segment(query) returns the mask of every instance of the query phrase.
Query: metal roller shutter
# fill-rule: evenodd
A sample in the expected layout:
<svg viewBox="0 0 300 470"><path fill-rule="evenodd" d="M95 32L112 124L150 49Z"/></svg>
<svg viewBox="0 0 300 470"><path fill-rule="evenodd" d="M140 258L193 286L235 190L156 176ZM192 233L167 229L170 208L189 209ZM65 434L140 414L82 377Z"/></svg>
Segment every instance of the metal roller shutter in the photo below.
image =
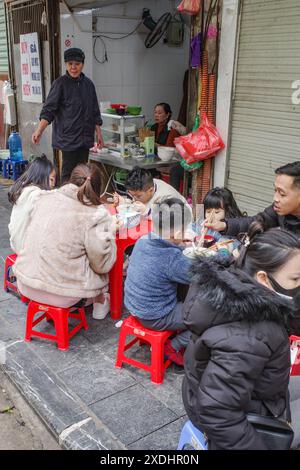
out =
<svg viewBox="0 0 300 470"><path fill-rule="evenodd" d="M0 75L4 74L8 74L8 63L7 48L6 29L4 11L4 0L0 0Z"/></svg>
<svg viewBox="0 0 300 470"><path fill-rule="evenodd" d="M228 187L233 191L242 210L246 210L251 216L270 204L273 196L274 169L284 164L300 159L300 105L293 104L292 99L293 90L292 85L296 80L300 80L300 0L242 0L239 46L237 58L235 88L233 100L231 139L229 157Z"/></svg>

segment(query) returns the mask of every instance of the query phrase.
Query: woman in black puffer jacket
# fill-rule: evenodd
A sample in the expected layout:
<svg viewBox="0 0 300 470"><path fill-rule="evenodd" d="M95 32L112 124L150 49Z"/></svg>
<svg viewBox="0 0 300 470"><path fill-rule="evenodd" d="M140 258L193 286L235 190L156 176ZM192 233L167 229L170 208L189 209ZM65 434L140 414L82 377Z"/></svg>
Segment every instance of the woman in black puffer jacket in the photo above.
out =
<svg viewBox="0 0 300 470"><path fill-rule="evenodd" d="M239 259L233 264L220 259L199 258L192 267L192 284L185 302L184 313L184 322L193 335L185 353L185 376L183 384L183 400L188 416L195 426L205 432L209 440L209 448L235 450L267 449L261 437L247 420L247 412L286 418L289 422L288 388L290 363L289 329L292 312L292 298L300 288L300 242L292 233L273 228L264 234L260 225L255 223L249 235L250 243L242 248Z"/></svg>

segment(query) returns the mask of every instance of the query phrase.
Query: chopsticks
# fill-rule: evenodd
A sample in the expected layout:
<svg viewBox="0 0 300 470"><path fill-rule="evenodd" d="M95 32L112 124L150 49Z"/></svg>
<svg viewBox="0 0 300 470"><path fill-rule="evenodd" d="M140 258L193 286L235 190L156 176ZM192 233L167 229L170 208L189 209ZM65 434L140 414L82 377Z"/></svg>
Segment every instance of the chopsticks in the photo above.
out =
<svg viewBox="0 0 300 470"><path fill-rule="evenodd" d="M232 243L233 243L236 241L232 239L229 240L221 241L222 242L217 242L216 244L218 247Z"/></svg>
<svg viewBox="0 0 300 470"><path fill-rule="evenodd" d="M203 230L201 234L201 238L200 238L198 243L197 246L199 247L203 247L205 236L206 236L209 229L208 227L204 227ZM210 214L207 220L207 223L210 224L211 224L214 218L215 213L215 209L213 209Z"/></svg>
<svg viewBox="0 0 300 470"><path fill-rule="evenodd" d="M134 201L134 197L128 192L126 192L126 196L127 196L133 201Z"/></svg>

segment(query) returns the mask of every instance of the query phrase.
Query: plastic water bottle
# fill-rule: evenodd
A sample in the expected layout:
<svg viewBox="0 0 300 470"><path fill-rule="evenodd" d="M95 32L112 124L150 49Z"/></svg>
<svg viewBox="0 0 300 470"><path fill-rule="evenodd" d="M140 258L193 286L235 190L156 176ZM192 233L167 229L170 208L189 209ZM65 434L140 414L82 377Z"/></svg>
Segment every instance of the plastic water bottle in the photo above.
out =
<svg viewBox="0 0 300 470"><path fill-rule="evenodd" d="M2 98L1 102L4 106L4 121L5 123L10 125L11 126L15 126L16 124L16 110L14 94L9 81L5 81L2 90Z"/></svg>
<svg viewBox="0 0 300 470"><path fill-rule="evenodd" d="M14 161L18 161L23 160L22 149L22 143L21 138L18 132L14 131L10 134L10 135L8 139L8 144L10 152L10 159Z"/></svg>

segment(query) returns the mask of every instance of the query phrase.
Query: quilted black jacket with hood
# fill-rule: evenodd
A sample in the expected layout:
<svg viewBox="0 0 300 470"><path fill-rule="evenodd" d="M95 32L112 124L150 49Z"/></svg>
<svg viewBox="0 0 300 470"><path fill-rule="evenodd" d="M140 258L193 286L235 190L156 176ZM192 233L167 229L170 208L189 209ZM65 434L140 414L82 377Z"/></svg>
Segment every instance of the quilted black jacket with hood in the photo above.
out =
<svg viewBox="0 0 300 470"><path fill-rule="evenodd" d="M192 268L192 284L184 305L184 322L193 335L185 354L185 377L183 383L183 400L188 415L193 424L207 434L210 442L210 449L245 450L266 448L259 435L247 421L246 414L250 412L266 415L284 416L288 391L290 360L290 354L288 334L285 325L290 313L290 305L289 300L258 284L251 277L220 260L202 259L196 260Z"/></svg>

